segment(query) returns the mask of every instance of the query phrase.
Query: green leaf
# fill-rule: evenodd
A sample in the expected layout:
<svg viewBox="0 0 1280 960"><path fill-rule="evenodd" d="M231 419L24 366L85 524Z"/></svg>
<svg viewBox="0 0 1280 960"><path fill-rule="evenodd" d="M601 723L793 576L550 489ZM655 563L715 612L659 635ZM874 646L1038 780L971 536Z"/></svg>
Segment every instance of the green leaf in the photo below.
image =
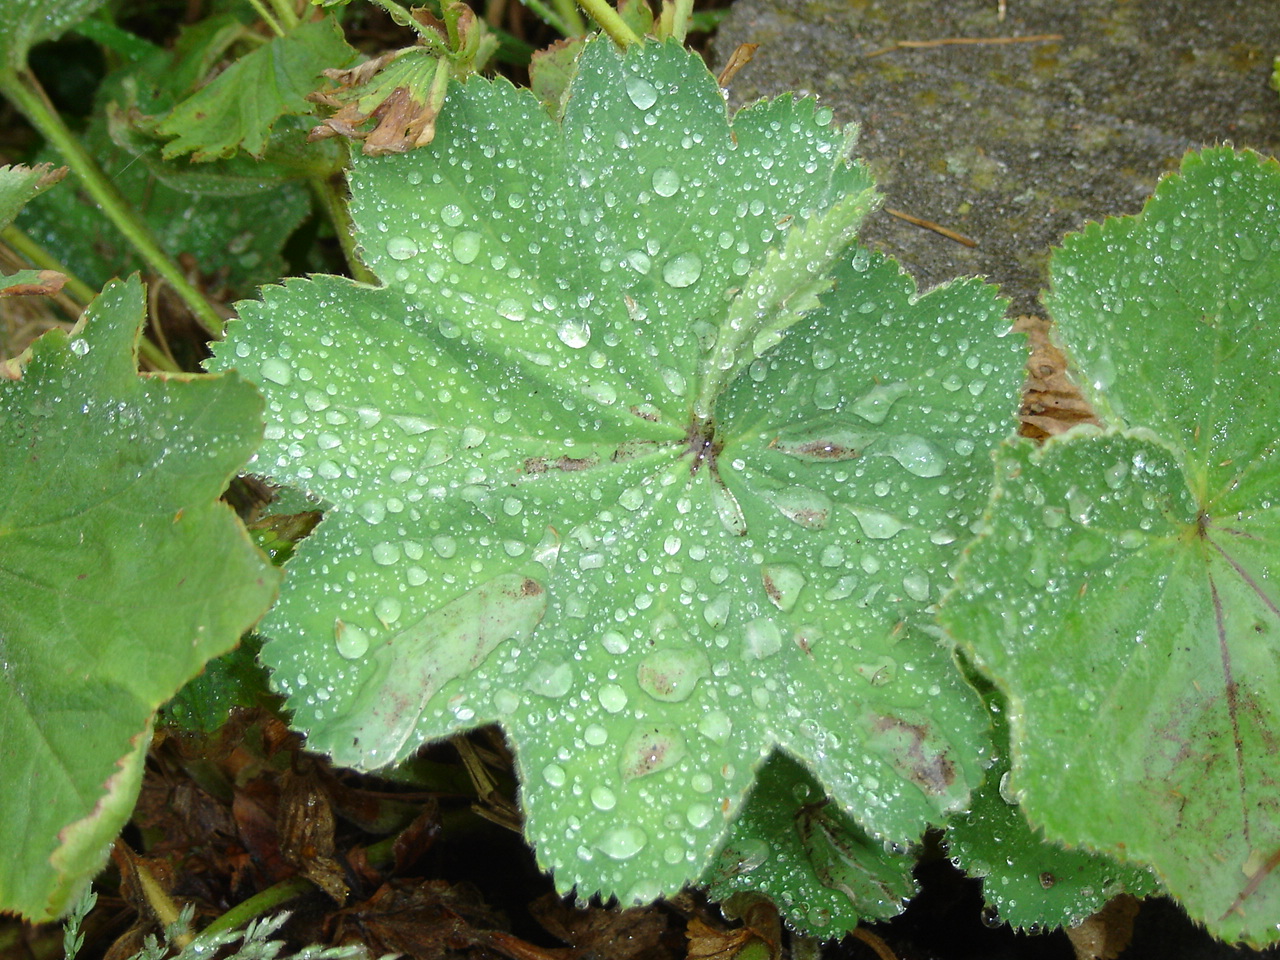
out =
<svg viewBox="0 0 1280 960"><path fill-rule="evenodd" d="M864 919L888 919L898 914L917 888L912 875L915 859L896 845L871 839L827 797L803 767L781 753L771 758L759 771L756 783L709 872L702 879L712 900L723 901L738 892L756 892L772 898L792 926L810 936L826 939L840 938Z"/></svg>
<svg viewBox="0 0 1280 960"><path fill-rule="evenodd" d="M268 288L216 350L215 367L236 366L263 385L275 414L255 468L335 505L289 563L288 588L266 624L263 655L310 745L344 764L370 769L401 761L429 739L497 720L515 745L529 834L560 887L642 901L675 889L706 871L765 758L779 748L800 760L867 835L905 844L963 804L981 776L988 735L980 704L929 630L929 616L967 529L980 515L990 484L989 449L1007 434L1021 373L1020 343L1001 338L1003 305L983 283L959 283L921 295L893 263L847 245L853 220L873 202L866 168L846 160L847 139L811 101L763 101L727 121L721 92L699 59L672 43L619 53L607 39L587 45L560 124L526 91L476 77L451 87L433 143L409 154L354 162L352 207L366 261L387 285L378 289L327 276Z"/></svg>
<svg viewBox="0 0 1280 960"><path fill-rule="evenodd" d="M21 380L0 382L0 617L0 768L0 841L7 852L0 870L0 908L42 921L56 917L103 865L109 844L133 809L153 712L212 657L227 651L268 606L279 577L254 548L218 493L251 452L263 406L255 390L235 376L137 377L135 352L144 314L143 288L136 279L111 284L92 305L75 337L53 330L34 343Z"/></svg>
<svg viewBox="0 0 1280 960"><path fill-rule="evenodd" d="M5 165L0 167L0 229L9 226L26 203L62 179L66 173L66 168L55 168L51 162L32 166Z"/></svg>
<svg viewBox="0 0 1280 960"><path fill-rule="evenodd" d="M305 98L321 86L323 69L344 67L357 56L347 43L334 17L302 24L284 37L279 37L238 59L204 87L175 107L157 128L161 134L176 137L165 149L166 159L189 153L196 162L231 157L239 148L256 157L263 156L272 125L283 116L312 113L313 105Z"/></svg>
<svg viewBox="0 0 1280 960"><path fill-rule="evenodd" d="M1012 782L1031 821L1056 840L1151 864L1163 884L1220 938L1268 943L1280 937L1280 808L1275 775L1280 734L1280 565L1280 531L1274 498L1280 482L1274 391L1267 375L1280 351L1280 246L1275 229L1280 167L1253 154L1215 148L1185 158L1180 175L1165 179L1140 216L1108 221L1069 239L1052 262L1052 315L1100 410L1135 429L1102 435L1075 434L1035 452L1021 445L1003 451L990 525L965 562L958 591L944 609L944 622L1009 700L1013 744Z"/></svg>
<svg viewBox="0 0 1280 960"><path fill-rule="evenodd" d="M1120 864L1108 856L1079 849L1068 849L1047 841L1028 825L1012 789L1009 763L1007 709L997 693L989 689L983 693L996 725L995 741L1002 753L973 799L970 810L951 819L945 841L954 862L970 876L982 878L984 901L998 912L1000 920L1018 929L1031 930L1075 926L1104 907L1108 900L1124 892L1141 898L1156 893L1159 886L1148 871L1130 864Z"/></svg>
<svg viewBox="0 0 1280 960"><path fill-rule="evenodd" d="M29 50L39 43L58 38L68 29L103 5L104 0L6 0L0 7L0 72L10 71L17 72L25 69Z"/></svg>

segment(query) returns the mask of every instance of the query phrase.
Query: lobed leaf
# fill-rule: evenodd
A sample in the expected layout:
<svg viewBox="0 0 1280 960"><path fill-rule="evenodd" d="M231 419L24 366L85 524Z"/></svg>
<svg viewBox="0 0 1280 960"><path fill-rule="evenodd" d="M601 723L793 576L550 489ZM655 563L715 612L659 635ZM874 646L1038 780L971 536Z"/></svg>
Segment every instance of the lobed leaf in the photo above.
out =
<svg viewBox="0 0 1280 960"><path fill-rule="evenodd" d="M1275 229L1280 167L1253 154L1215 148L1186 157L1179 175L1165 179L1140 215L1109 221L1070 238L1053 260L1049 307L1103 414L1130 427L1104 434L1073 432L1035 452L1020 444L1002 451L989 529L969 551L957 590L943 609L944 622L1009 700L1013 747L1012 782L1029 818L1055 840L1151 865L1162 882L1219 938L1262 943L1280 939L1280 800L1276 775L1280 741L1280 590L1276 582L1280 535L1275 502L1280 442L1268 372L1280 354L1280 237Z"/></svg>
<svg viewBox="0 0 1280 960"><path fill-rule="evenodd" d="M0 908L42 921L57 916L101 867L113 839L133 810L155 710L212 658L229 650L269 604L279 579L217 496L253 447L262 405L254 389L235 376L137 377L135 351L144 315L143 289L136 278L111 284L91 306L74 337L55 330L35 341L20 379L0 386L0 587L0 769L0 837L7 854L0 868Z"/></svg>
<svg viewBox="0 0 1280 960"><path fill-rule="evenodd" d="M311 747L366 770L405 760L420 744L481 723L501 722L515 748L529 835L561 889L649 900L705 873L765 759L778 748L799 760L867 835L905 844L964 803L981 778L988 735L980 704L929 631L927 613L990 489L989 449L1007 433L1021 371L1017 342L1001 339L1003 305L983 283L962 282L921 295L892 262L847 247L853 222L874 202L866 169L845 159L848 140L811 101L763 101L727 121L722 95L699 59L671 43L621 53L600 39L585 47L560 123L527 91L476 77L451 87L431 145L405 155L354 161L351 204L366 262L386 283L378 289L323 275L266 289L216 349L215 368L237 367L263 385L273 417L255 468L335 505L289 563L288 587L266 623L263 655Z"/></svg>

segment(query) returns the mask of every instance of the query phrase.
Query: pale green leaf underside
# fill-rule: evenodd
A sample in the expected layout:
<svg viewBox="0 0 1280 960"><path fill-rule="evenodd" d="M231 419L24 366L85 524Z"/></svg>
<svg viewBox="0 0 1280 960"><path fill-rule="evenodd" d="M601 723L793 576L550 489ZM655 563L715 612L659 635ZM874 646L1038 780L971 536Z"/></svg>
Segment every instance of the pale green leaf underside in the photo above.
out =
<svg viewBox="0 0 1280 960"><path fill-rule="evenodd" d="M1006 448L998 465L1004 476L993 510L990 529L973 547L961 570L958 590L943 607L943 620L1009 700L1013 759L1011 784L1027 814L1052 839L1152 865L1165 886L1219 937L1273 940L1280 909L1280 879L1267 864L1280 842L1280 794L1276 792L1277 692L1275 551L1279 532L1269 510L1219 521L1198 515L1175 454L1146 435L1109 434L1052 440L1039 455L1027 443Z"/></svg>
<svg viewBox="0 0 1280 960"><path fill-rule="evenodd" d="M957 284L920 297L896 267L863 251L838 257L822 239L848 230L846 197L870 194L866 171L842 157L843 137L806 100L764 102L737 115L731 137L720 95L702 63L676 46L651 45L622 56L606 41L588 45L560 128L528 93L477 78L452 89L431 147L398 157L356 162L352 202L367 258L388 286L379 290L324 276L265 290L263 303L246 303L215 364L238 367L262 384L274 415L256 468L336 504L295 557L263 654L311 746L364 769L402 760L424 741L498 720L516 748L529 834L560 887L645 900L703 873L765 757L779 746L803 760L867 832L905 842L964 802L979 778L987 738L978 703L932 638L913 628L943 587L958 544L986 501L990 449L1006 432L1020 374L1017 342L997 339L1003 306L982 283ZM794 316L772 313L788 335L762 358L745 342L740 376L715 398L714 421L693 415L738 291L754 283L793 225L803 224L806 250L789 282L802 300L816 283L829 292Z"/></svg>
<svg viewBox="0 0 1280 960"><path fill-rule="evenodd" d="M27 55L31 48L44 41L57 39L64 32L103 5L104 0L6 0L0 7L0 70L20 71L26 68Z"/></svg>
<svg viewBox="0 0 1280 960"><path fill-rule="evenodd" d="M65 168L58 170L51 164L38 164L34 166L10 165L0 166L0 229L9 226L25 204L45 190L59 181L66 172Z"/></svg>
<svg viewBox="0 0 1280 960"><path fill-rule="evenodd" d="M1166 178L1140 216L1111 220L1068 239L1051 264L1053 319L1105 413L1145 432L1140 436L1084 437L1050 445L1040 460L1022 448L1006 452L1007 490L995 505L992 534L976 547L946 619L1008 696L1013 716L1014 779L1029 817L1053 838L1150 863L1166 886L1216 935L1230 939L1275 940L1280 930L1280 808L1274 772L1280 759L1280 590L1275 580L1280 544L1274 493L1280 486L1279 436L1272 376L1280 350L1280 235L1277 231L1280 166L1251 154L1218 148L1186 156L1179 175Z"/></svg>
<svg viewBox="0 0 1280 960"><path fill-rule="evenodd" d="M83 329L72 338L57 330L36 341L20 381L0 381L0 682L0 841L7 853L0 867L0 909L52 920L102 866L109 844L132 812L154 711L211 658L227 651L270 603L278 577L218 498L230 476L245 462L260 427L261 399L239 377L138 378L134 349L145 314L142 285L135 279L109 285L86 313Z"/></svg>

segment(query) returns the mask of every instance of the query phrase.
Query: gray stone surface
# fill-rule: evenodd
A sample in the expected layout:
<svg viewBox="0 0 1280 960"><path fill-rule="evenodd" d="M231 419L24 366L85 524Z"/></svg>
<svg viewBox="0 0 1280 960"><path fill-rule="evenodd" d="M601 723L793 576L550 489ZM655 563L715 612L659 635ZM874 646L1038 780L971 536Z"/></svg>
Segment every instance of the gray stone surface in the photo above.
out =
<svg viewBox="0 0 1280 960"><path fill-rule="evenodd" d="M817 94L841 121L862 124L858 153L871 163L888 206L942 224L979 242L971 249L878 211L863 233L866 241L900 259L926 287L961 274L982 274L1001 285L1017 313L1037 312L1050 247L1087 221L1138 211L1161 174L1175 168L1186 149L1227 141L1271 154L1280 151L1280 97L1268 87L1272 56L1280 52L1280 1L1263 0L1009 0L1006 19L998 20L996 0L738 0L719 30L712 56L717 68L740 42L761 43L755 59L730 84L733 105L791 90ZM990 45L955 45L872 54L901 40L1020 36L1061 33L1059 41Z"/></svg>

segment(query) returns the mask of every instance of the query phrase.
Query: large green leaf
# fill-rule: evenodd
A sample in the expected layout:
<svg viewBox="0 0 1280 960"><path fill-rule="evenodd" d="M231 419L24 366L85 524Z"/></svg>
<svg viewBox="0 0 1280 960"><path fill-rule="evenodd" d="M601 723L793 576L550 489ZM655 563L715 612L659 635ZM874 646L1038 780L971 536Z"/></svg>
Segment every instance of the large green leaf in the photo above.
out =
<svg viewBox="0 0 1280 960"><path fill-rule="evenodd" d="M1130 429L1099 435L1073 434L1036 452L1021 444L1003 451L989 530L973 547L943 620L1009 699L1013 740L1012 783L1028 815L1051 838L1151 864L1170 891L1218 937L1264 942L1280 938L1280 584L1280 534L1275 497L1280 485L1280 439L1272 374L1280 354L1279 167L1252 154L1215 149L1186 157L1179 176L1167 178L1139 216L1109 221L1070 238L1053 260L1050 309L1100 409Z"/></svg>
<svg viewBox="0 0 1280 960"><path fill-rule="evenodd" d="M216 349L215 367L236 366L262 384L273 416L255 468L335 505L288 565L287 589L265 625L265 659L311 746L348 765L371 769L405 759L425 741L487 722L501 722L516 749L529 834L560 887L641 900L678 887L707 869L761 764L777 747L799 759L867 835L905 844L965 802L980 777L988 739L979 702L923 625L990 487L990 448L1008 432L1021 362L991 287L971 281L920 294L894 264L846 245L873 196L865 168L846 159L847 140L811 102L783 98L741 111L730 128L718 87L698 58L675 45L651 44L624 54L602 39L586 46L560 123L527 91L477 78L452 86L431 146L400 156L356 161L352 207L367 262L387 284L378 289L327 276L266 289Z"/></svg>
<svg viewBox="0 0 1280 960"><path fill-rule="evenodd" d="M59 914L99 868L136 799L152 714L211 658L229 650L270 603L278 578L218 496L231 475L247 459L260 428L261 400L250 386L234 376L137 377L134 353L145 313L142 286L136 279L110 285L90 307L81 329L72 337L54 330L35 342L20 380L0 382L0 636L0 842L6 853L0 868L0 909L43 921Z"/></svg>

